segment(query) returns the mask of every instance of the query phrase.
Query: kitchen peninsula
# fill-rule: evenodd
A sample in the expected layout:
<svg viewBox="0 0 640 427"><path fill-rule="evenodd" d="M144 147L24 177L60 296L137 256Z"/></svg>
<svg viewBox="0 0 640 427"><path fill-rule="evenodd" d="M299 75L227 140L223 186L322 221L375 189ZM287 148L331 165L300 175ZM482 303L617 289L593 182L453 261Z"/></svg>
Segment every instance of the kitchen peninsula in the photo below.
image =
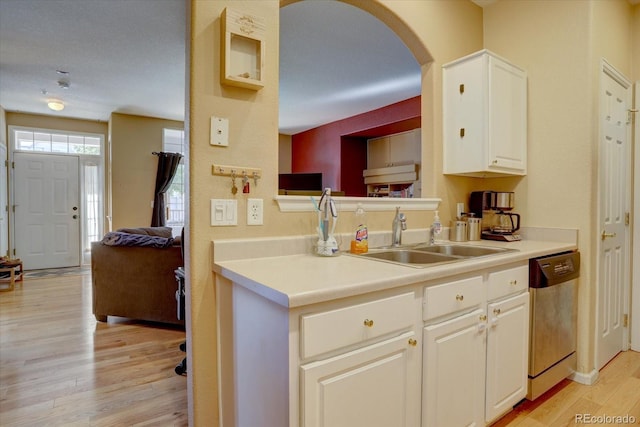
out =
<svg viewBox="0 0 640 427"><path fill-rule="evenodd" d="M575 231L554 232L541 230L518 242L473 242L468 245L507 247L513 251L420 268L373 260L346 254L335 257L312 256L312 236L269 239L244 239L213 241L213 254L219 329L221 415L224 426L262 425L267 426L428 426L494 422L526 395L529 308L528 289L528 259L577 249ZM404 237L415 242L425 241L426 230L413 230ZM372 236L372 247L388 244L389 232ZM514 347L496 353L495 345ZM505 365L504 355L512 359Z"/></svg>

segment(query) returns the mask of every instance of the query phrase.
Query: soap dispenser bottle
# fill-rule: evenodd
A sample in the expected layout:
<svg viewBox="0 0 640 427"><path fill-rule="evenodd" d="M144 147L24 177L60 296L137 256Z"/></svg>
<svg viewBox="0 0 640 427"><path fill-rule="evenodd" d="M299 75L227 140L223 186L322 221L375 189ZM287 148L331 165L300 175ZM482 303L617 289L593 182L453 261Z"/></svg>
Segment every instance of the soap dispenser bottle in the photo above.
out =
<svg viewBox="0 0 640 427"><path fill-rule="evenodd" d="M439 237L442 231L442 226L440 220L439 213L436 209L433 222L431 226L431 236L430 243L433 244Z"/></svg>
<svg viewBox="0 0 640 427"><path fill-rule="evenodd" d="M354 234L354 238L351 242L350 249L350 253L359 254L368 252L368 230L367 226L366 213L361 203L358 203L355 213L354 226L355 231Z"/></svg>

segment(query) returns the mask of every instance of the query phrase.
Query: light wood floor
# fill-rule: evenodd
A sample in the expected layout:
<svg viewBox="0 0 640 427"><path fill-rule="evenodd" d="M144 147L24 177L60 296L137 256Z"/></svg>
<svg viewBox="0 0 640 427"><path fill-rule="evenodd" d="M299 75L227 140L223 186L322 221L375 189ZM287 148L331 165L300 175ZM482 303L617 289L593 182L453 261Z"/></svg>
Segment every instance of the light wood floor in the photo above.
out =
<svg viewBox="0 0 640 427"><path fill-rule="evenodd" d="M587 416L591 416L591 423L600 426L640 425L640 352L628 351L620 353L600 371L598 379L595 384L588 386L568 380L563 381L533 402L525 401L516 406L514 410L491 427L530 427L586 425ZM617 417L622 417L627 416L628 421Z"/></svg>
<svg viewBox="0 0 640 427"><path fill-rule="evenodd" d="M0 292L0 425L4 427L29 426L187 426L186 377L175 375L174 368L184 357L177 347L184 339L184 331L150 324L138 324L122 320L107 324L96 322L91 313L91 284L89 275L45 279L27 279L12 292ZM635 425L640 424L640 353L629 351L620 354L601 371L596 385L588 386L565 380L534 402L524 401L493 427L531 427L576 425L576 414L582 414L635 417ZM622 425L614 422L604 425Z"/></svg>
<svg viewBox="0 0 640 427"><path fill-rule="evenodd" d="M22 285L18 283L14 291L0 293L0 425L4 427L13 426L187 426L187 381L185 376L178 376L173 369L184 357L178 346L186 338L183 330L151 324L137 323L116 318L108 324L97 322L91 313L91 289L90 274L42 279L25 279Z"/></svg>

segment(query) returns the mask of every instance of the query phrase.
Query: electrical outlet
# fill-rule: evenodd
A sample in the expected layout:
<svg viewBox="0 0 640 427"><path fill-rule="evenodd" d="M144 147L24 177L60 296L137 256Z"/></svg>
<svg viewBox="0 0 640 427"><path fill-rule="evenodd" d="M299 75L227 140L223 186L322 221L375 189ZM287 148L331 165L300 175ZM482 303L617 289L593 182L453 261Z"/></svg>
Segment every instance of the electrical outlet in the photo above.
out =
<svg viewBox="0 0 640 427"><path fill-rule="evenodd" d="M263 199L247 199L247 225L263 225Z"/></svg>

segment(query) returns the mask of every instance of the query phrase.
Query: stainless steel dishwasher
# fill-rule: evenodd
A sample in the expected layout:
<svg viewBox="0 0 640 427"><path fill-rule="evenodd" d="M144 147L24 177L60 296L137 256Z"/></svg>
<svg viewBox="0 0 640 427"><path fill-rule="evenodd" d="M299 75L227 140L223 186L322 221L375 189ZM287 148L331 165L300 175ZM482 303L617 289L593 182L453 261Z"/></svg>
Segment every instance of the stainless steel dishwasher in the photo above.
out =
<svg viewBox="0 0 640 427"><path fill-rule="evenodd" d="M577 308L577 283L580 267L580 253L576 251L547 256L530 260L529 270L530 278L530 346L527 399L534 400L563 379L574 373L576 366Z"/></svg>

